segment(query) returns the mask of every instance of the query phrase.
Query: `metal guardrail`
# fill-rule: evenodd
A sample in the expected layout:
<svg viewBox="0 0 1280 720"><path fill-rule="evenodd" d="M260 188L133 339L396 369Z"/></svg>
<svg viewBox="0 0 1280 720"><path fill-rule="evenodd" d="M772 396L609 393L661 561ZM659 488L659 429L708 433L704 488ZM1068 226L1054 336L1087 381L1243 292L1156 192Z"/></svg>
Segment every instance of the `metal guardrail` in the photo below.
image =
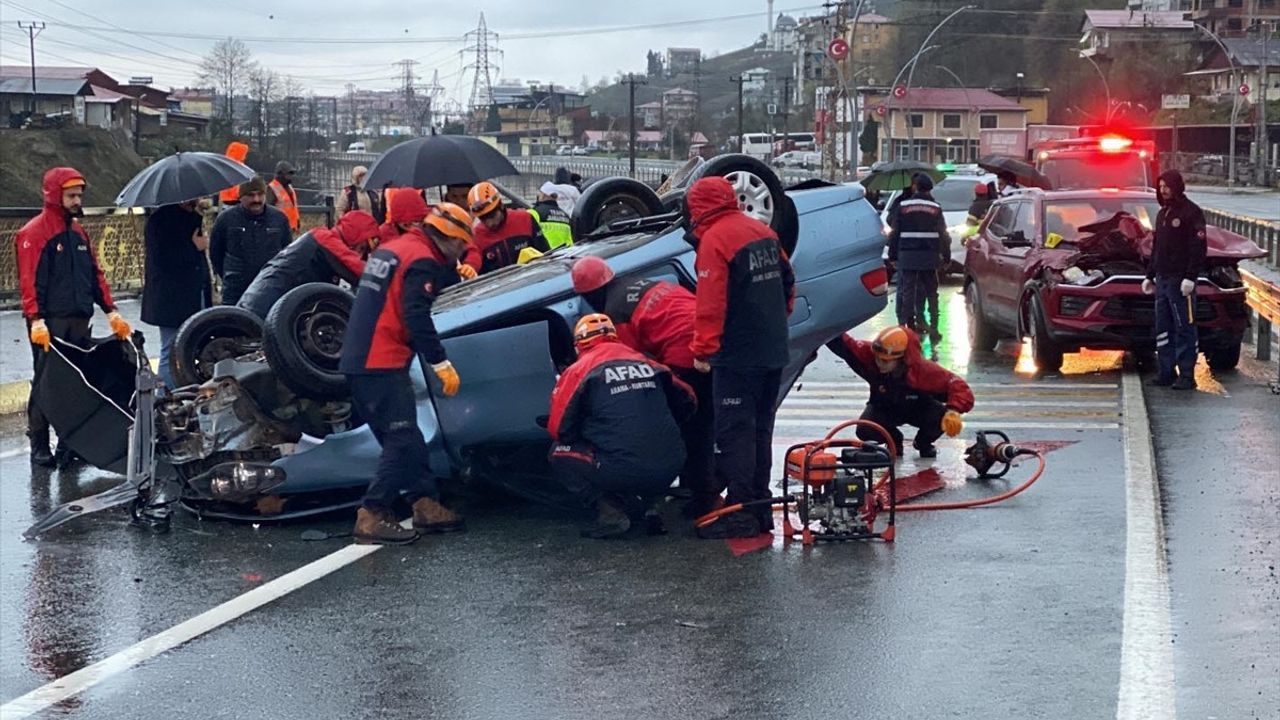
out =
<svg viewBox="0 0 1280 720"><path fill-rule="evenodd" d="M1280 268L1280 223L1271 222L1218 210L1204 209L1204 213L1208 223L1241 235L1253 241L1266 251L1267 255L1263 262L1274 268Z"/></svg>
<svg viewBox="0 0 1280 720"><path fill-rule="evenodd" d="M1257 329L1255 343L1256 358L1261 361L1271 360L1273 326L1280 325L1280 286L1245 269L1241 269L1241 275L1246 288L1246 302L1255 315ZM1270 385L1274 393L1280 394L1280 375L1276 381Z"/></svg>
<svg viewBox="0 0 1280 720"><path fill-rule="evenodd" d="M143 286L145 253L144 235L146 218L141 209L101 208L85 208L85 216L79 220L88 234L96 256L113 294L126 297L140 292ZM15 236L25 223L40 212L41 208L0 208L0 308L11 309L20 305L21 288L18 281ZM300 206L302 228L333 224L332 205ZM216 215L210 212L205 219L206 231L210 230Z"/></svg>

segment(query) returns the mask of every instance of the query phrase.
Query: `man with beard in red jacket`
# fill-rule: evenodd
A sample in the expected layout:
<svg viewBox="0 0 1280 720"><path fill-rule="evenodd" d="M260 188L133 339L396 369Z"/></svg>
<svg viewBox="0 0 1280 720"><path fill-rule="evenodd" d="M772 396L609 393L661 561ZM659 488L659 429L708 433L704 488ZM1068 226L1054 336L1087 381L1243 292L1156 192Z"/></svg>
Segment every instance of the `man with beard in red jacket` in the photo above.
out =
<svg viewBox="0 0 1280 720"><path fill-rule="evenodd" d="M714 486L712 474L713 452L713 420L710 375L694 370L694 360L690 346L693 341L696 299L693 293L676 283L639 278L625 281L615 279L613 271L604 260L596 256L579 258L571 272L574 289L591 308L610 317L622 343L670 368L674 375L694 391L698 408L681 426L686 452L686 461L680 473L681 485L692 493L684 514L697 518L714 509L720 490Z"/></svg>
<svg viewBox="0 0 1280 720"><path fill-rule="evenodd" d="M35 388L53 337L75 344L82 344L90 340L90 322L96 304L106 312L112 333L122 340L130 338L130 325L116 310L108 285L85 231L75 218L83 216L83 196L87 181L78 171L68 167L55 167L46 172L43 181L44 207L40 214L28 221L14 237L22 299L22 310L28 326L33 356L34 375L27 407L31 460L44 467L70 460L71 452L60 445L57 458L49 452L49 425L40 408Z"/></svg>
<svg viewBox="0 0 1280 720"><path fill-rule="evenodd" d="M312 228L282 250L263 267L237 303L238 307L245 309L264 319L277 300L290 290L303 284L317 282L335 283L342 279L354 288L364 270L365 260L379 242L380 234L379 228L371 213L361 210L354 210L343 214L333 229L322 227Z"/></svg>
<svg viewBox="0 0 1280 720"><path fill-rule="evenodd" d="M772 437L782 370L789 360L788 319L794 299L794 276L786 254L772 228L740 211L735 190L722 176L698 179L686 196L690 228L686 236L697 250L695 265L698 275L695 334L691 347L696 370L711 374L715 446L715 474L718 486L728 488L727 504L759 503L722 517L698 532L704 538L750 537L773 530L772 508L767 504L772 456Z"/></svg>
<svg viewBox="0 0 1280 720"><path fill-rule="evenodd" d="M598 539L618 537L628 532L633 522L644 518L649 534L665 533L654 505L666 492L685 459L678 423L695 408L692 390L671 376L669 369L619 342L617 330L608 316L596 313L583 316L575 326L574 337L579 359L562 374L553 391L547 428L555 444L551 453L552 471L562 484L587 507L595 511L595 524L581 532L583 536Z"/></svg>
<svg viewBox="0 0 1280 720"><path fill-rule="evenodd" d="M963 428L961 414L971 411L975 402L972 390L963 379L923 356L919 338L906 327L893 326L882 330L872 342L857 340L847 334L828 343L826 347L843 360L870 385L870 398L860 418L883 426L892 437L898 457L904 454L904 439L898 427L905 424L918 428L913 444L921 458L935 458L937 453L934 443L944 432L954 438ZM882 441L883 437L872 429L859 426L856 433L861 440Z"/></svg>

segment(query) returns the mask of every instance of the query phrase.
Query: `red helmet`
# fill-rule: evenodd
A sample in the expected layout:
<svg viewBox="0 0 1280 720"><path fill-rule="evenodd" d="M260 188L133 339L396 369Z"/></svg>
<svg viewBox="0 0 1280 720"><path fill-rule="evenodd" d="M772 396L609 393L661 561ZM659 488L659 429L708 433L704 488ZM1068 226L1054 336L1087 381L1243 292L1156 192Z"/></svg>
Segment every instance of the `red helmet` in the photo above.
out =
<svg viewBox="0 0 1280 720"><path fill-rule="evenodd" d="M984 195L988 194L989 189L986 183L980 183L982 182L976 184L974 190L976 195Z"/></svg>
<svg viewBox="0 0 1280 720"><path fill-rule="evenodd" d="M572 268L571 275L574 291L579 294L585 294L602 288L613 279L614 273L604 260L596 256L586 256L576 261Z"/></svg>

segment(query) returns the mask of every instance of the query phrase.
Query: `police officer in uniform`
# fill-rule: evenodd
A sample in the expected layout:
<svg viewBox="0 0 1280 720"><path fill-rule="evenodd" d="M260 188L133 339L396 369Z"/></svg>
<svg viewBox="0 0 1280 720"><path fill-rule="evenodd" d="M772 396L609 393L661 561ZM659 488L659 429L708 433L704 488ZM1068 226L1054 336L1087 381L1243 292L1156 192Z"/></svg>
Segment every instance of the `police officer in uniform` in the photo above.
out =
<svg viewBox="0 0 1280 720"><path fill-rule="evenodd" d="M937 290L939 268L950 262L950 239L941 207L931 196L933 182L927 175L917 174L913 180L914 193L911 198L902 202L897 209L897 222L891 228L888 247L888 260L897 269L898 283L896 314L899 324L919 331L925 328L923 313L926 299Z"/></svg>
<svg viewBox="0 0 1280 720"><path fill-rule="evenodd" d="M1186 197L1184 180L1177 170L1168 170L1159 176L1158 196L1161 207L1157 217L1152 253L1142 287L1145 293L1155 295L1155 327L1159 374L1148 384L1182 390L1195 388L1194 370L1197 359L1198 332L1193 322L1196 282L1206 262L1206 222L1202 209Z"/></svg>

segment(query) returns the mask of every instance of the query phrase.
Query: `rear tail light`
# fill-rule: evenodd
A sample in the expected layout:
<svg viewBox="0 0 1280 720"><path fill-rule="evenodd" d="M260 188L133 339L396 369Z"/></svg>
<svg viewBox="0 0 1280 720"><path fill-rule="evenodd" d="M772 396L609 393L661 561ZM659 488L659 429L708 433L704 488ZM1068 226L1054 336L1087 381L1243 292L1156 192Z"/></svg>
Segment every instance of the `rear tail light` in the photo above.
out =
<svg viewBox="0 0 1280 720"><path fill-rule="evenodd" d="M864 274L860 279L865 289L871 294L875 296L883 296L888 294L888 275L887 271L883 266Z"/></svg>

